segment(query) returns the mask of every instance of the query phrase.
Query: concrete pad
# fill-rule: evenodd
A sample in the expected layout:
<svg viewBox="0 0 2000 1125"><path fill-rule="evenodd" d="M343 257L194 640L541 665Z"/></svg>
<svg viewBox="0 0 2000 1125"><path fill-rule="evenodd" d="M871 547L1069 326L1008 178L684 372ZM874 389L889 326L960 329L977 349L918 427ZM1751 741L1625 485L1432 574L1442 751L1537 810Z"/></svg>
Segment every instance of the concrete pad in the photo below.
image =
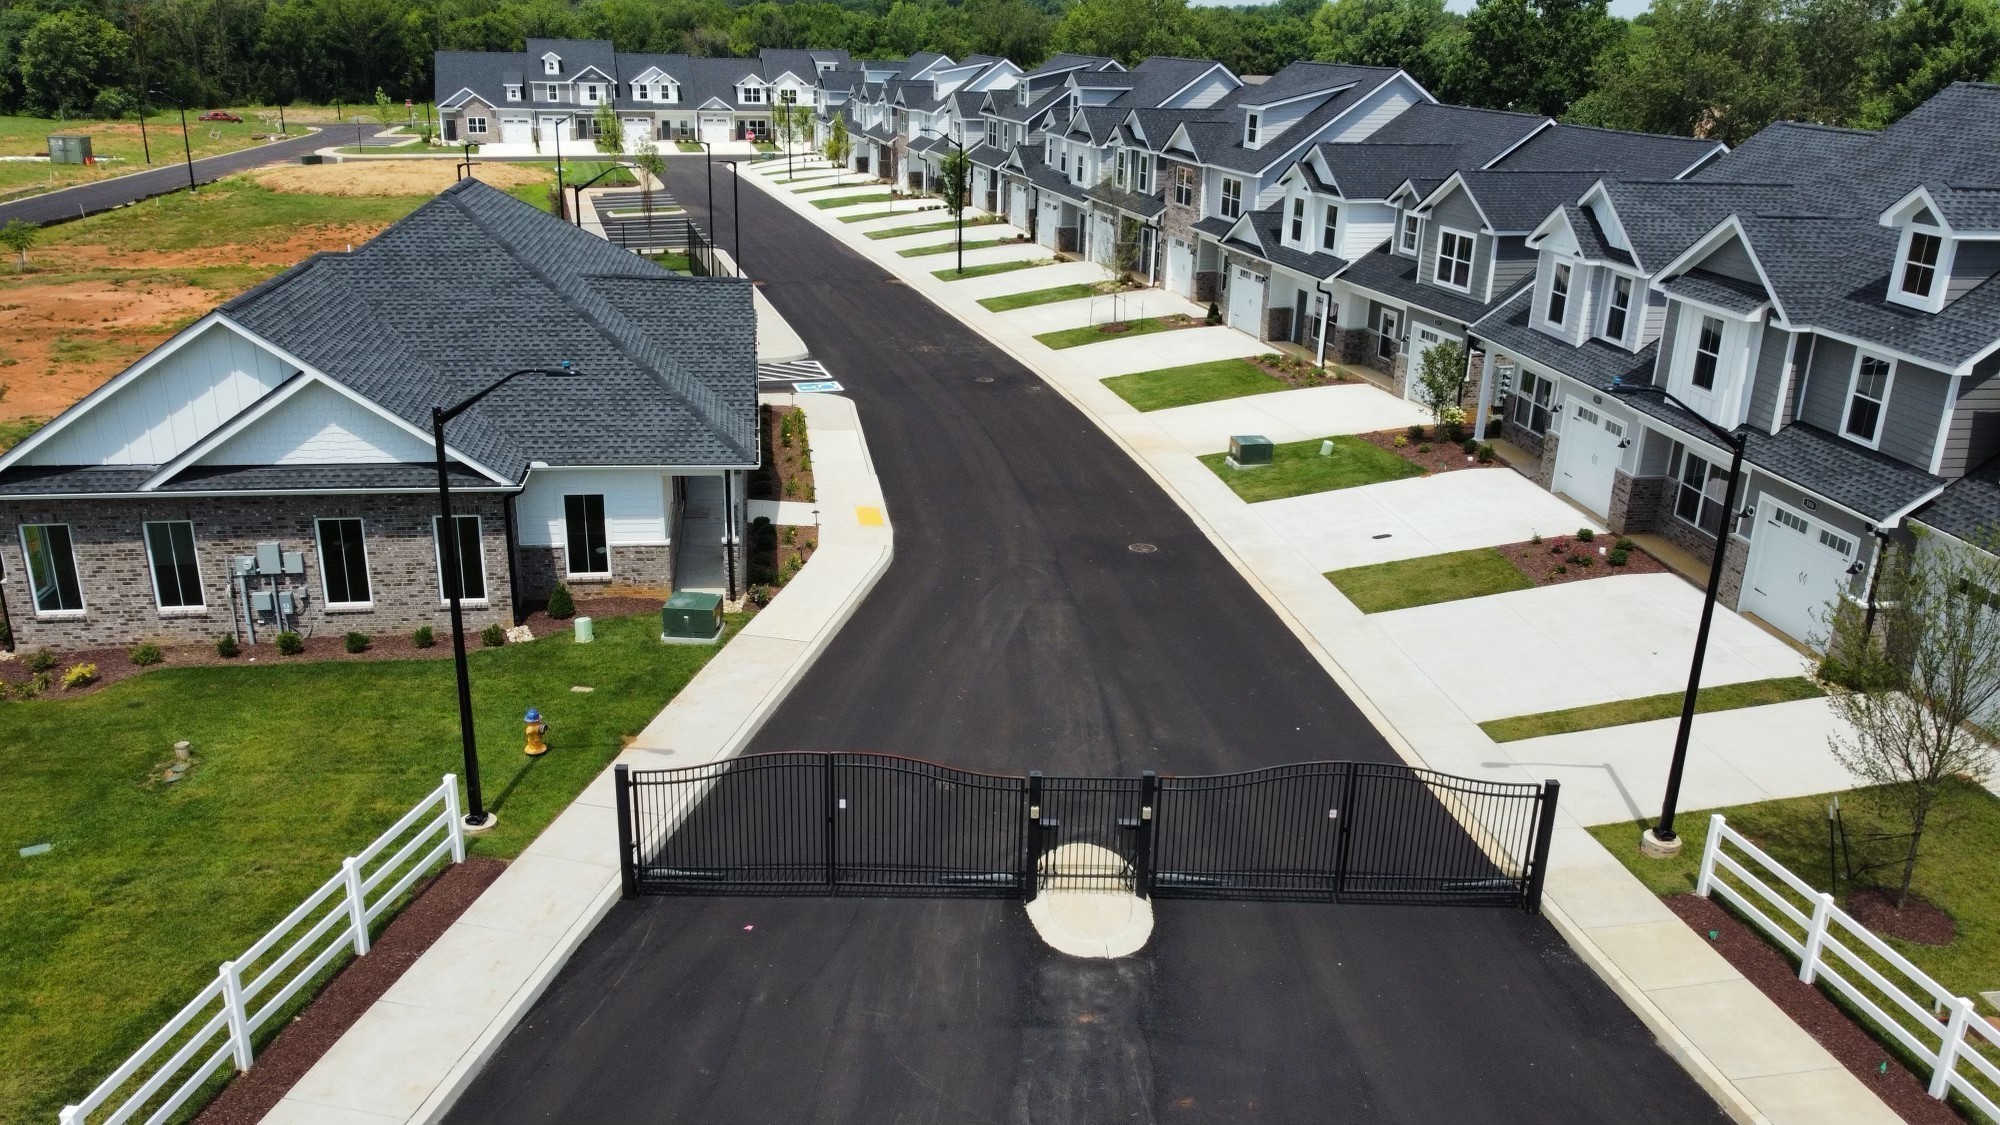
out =
<svg viewBox="0 0 2000 1125"><path fill-rule="evenodd" d="M1156 288L1098 295L1007 311L997 314L1007 326L1031 335L1071 327L1177 314L1201 317L1206 311L1175 295Z"/></svg>
<svg viewBox="0 0 2000 1125"><path fill-rule="evenodd" d="M1694 1044L1703 1049L1726 1076L1733 1080L1825 1070L1826 1050L1781 1012L1749 980L1737 979L1690 985L1647 992L1652 1000Z"/></svg>
<svg viewBox="0 0 2000 1125"><path fill-rule="evenodd" d="M973 302L987 297L1027 292L1066 285L1098 282L1106 279L1106 271L1096 264L1084 262L1059 262L1045 266L989 276L954 281L945 286L951 297ZM928 268L921 273L927 281L935 283L936 279L930 277Z"/></svg>
<svg viewBox="0 0 2000 1125"><path fill-rule="evenodd" d="M405 1119L394 1115L376 1114L338 1107L299 1102L286 1099L261 1118L261 1125L397 1125Z"/></svg>
<svg viewBox="0 0 2000 1125"><path fill-rule="evenodd" d="M610 880L617 878L616 871L607 872L597 865L552 858L530 851L515 859L492 888L473 903L457 920L463 925L552 939L561 936Z"/></svg>
<svg viewBox="0 0 2000 1125"><path fill-rule="evenodd" d="M440 1078L468 1051L489 1022L487 1018L456 1012L376 1001L292 1089L285 1100L382 1115L405 1121L417 1112Z"/></svg>
<svg viewBox="0 0 2000 1125"><path fill-rule="evenodd" d="M803 501L772 501L752 500L747 502L748 517L753 521L759 517L769 519L774 525L787 526L810 526L814 524L816 503ZM820 451L815 447L815 461L819 460Z"/></svg>
<svg viewBox="0 0 2000 1125"><path fill-rule="evenodd" d="M1793 1074L1773 1075L1738 1080L1737 1085L1769 1120L1780 1125L1898 1125L1903 1119L1878 1099L1864 1084L1844 1069L1835 1068Z"/></svg>
<svg viewBox="0 0 2000 1125"><path fill-rule="evenodd" d="M1260 433L1280 443L1401 428L1429 421L1429 412L1361 382L1272 392L1149 412L1149 421L1176 439L1189 452L1197 455L1226 451L1229 434ZM1446 474L1436 479L1460 475Z"/></svg>
<svg viewBox="0 0 2000 1125"><path fill-rule="evenodd" d="M1132 955L1142 949L1152 933L1154 917L1150 902L1126 891L1041 891L1024 909L1042 940L1058 951L1073 957L1108 959Z"/></svg>
<svg viewBox="0 0 2000 1125"><path fill-rule="evenodd" d="M1591 930L1591 938L1611 959L1627 967L1627 974L1644 991L1741 979L1741 974L1709 949L1702 938L1677 918L1633 925L1604 927Z"/></svg>
<svg viewBox="0 0 2000 1125"><path fill-rule="evenodd" d="M605 807L573 804L555 818L537 839L537 853L546 857L595 866L606 872L616 872L618 865L615 816Z"/></svg>
<svg viewBox="0 0 2000 1125"><path fill-rule="evenodd" d="M1323 571L1519 542L1578 518L1566 503L1507 468L1480 468L1405 479L1254 504L1253 512L1289 533L1295 547L1315 570Z"/></svg>
<svg viewBox="0 0 2000 1125"><path fill-rule="evenodd" d="M383 996L382 1001L418 1009L459 1013L489 1020L501 1011L522 982L555 945L559 935L535 934L453 924Z"/></svg>
<svg viewBox="0 0 2000 1125"><path fill-rule="evenodd" d="M1060 362L1075 364L1100 379L1108 376L1259 354L1269 351L1267 346L1245 334L1221 326L1204 326L1124 339L1118 338L1059 351Z"/></svg>

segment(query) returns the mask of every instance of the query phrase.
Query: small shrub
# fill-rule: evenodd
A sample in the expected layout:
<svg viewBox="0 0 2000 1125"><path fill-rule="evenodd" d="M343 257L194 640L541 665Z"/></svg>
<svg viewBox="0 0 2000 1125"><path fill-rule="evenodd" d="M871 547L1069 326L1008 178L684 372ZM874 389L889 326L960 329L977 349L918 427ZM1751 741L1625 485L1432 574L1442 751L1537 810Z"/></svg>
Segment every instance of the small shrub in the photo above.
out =
<svg viewBox="0 0 2000 1125"><path fill-rule="evenodd" d="M1212 326L1222 324L1222 316L1217 304L1212 301L1208 307L1205 319L1205 324Z"/></svg>
<svg viewBox="0 0 2000 1125"><path fill-rule="evenodd" d="M277 634L275 641L278 651L281 655L290 656L302 654L304 650L303 638L297 633L292 631L284 631Z"/></svg>
<svg viewBox="0 0 2000 1125"><path fill-rule="evenodd" d="M1419 453L1428 453L1432 451L1431 443L1425 442L1419 444L1417 448Z"/></svg>
<svg viewBox="0 0 2000 1125"><path fill-rule="evenodd" d="M30 697L45 694L53 687L55 674L52 670L46 670L35 673L24 687L24 694Z"/></svg>
<svg viewBox="0 0 2000 1125"><path fill-rule="evenodd" d="M751 603L760 608L769 604L772 594L769 586L758 585L751 587L748 595Z"/></svg>
<svg viewBox="0 0 2000 1125"><path fill-rule="evenodd" d="M786 526L783 530L781 538L783 543L788 546L796 545L797 528L794 526Z"/></svg>
<svg viewBox="0 0 2000 1125"><path fill-rule="evenodd" d="M1413 441L1422 441L1426 435L1425 427L1420 424L1411 424L1406 431L1406 436Z"/></svg>
<svg viewBox="0 0 2000 1125"><path fill-rule="evenodd" d="M1568 573L1566 565L1558 565L1552 569L1551 574L1555 576L1562 576Z"/></svg>
<svg viewBox="0 0 2000 1125"><path fill-rule="evenodd" d="M1531 536L1530 542L1534 545L1541 545L1544 541L1542 536L1537 532Z"/></svg>
<svg viewBox="0 0 2000 1125"><path fill-rule="evenodd" d="M1393 440L1393 445L1397 448L1405 448L1409 443L1408 438L1404 435L1398 434Z"/></svg>
<svg viewBox="0 0 2000 1125"><path fill-rule="evenodd" d="M506 644L506 638L505 629L497 622L486 626L480 633L481 643L487 647L500 647Z"/></svg>
<svg viewBox="0 0 2000 1125"><path fill-rule="evenodd" d="M367 634L356 631L350 631L344 634L343 643L346 653L357 654L367 651L370 646L370 638Z"/></svg>
<svg viewBox="0 0 2000 1125"><path fill-rule="evenodd" d="M1441 428L1445 440L1455 444L1465 440L1465 431L1462 423L1446 423Z"/></svg>
<svg viewBox="0 0 2000 1125"><path fill-rule="evenodd" d="M216 639L216 647L217 655L224 659L233 659L239 654L239 647L236 637L232 634L223 634Z"/></svg>
<svg viewBox="0 0 2000 1125"><path fill-rule="evenodd" d="M1614 548L1627 551L1633 550L1637 546L1633 540L1627 537L1622 536L1614 542Z"/></svg>
<svg viewBox="0 0 2000 1125"><path fill-rule="evenodd" d="M1594 530L1588 527L1583 527L1578 530L1575 537L1580 542L1588 543L1593 541L1595 536Z"/></svg>
<svg viewBox="0 0 2000 1125"><path fill-rule="evenodd" d="M143 667L161 663L163 659L163 652L157 644L145 643L137 646L130 651L128 655L133 664Z"/></svg>
<svg viewBox="0 0 2000 1125"><path fill-rule="evenodd" d="M1575 564L1583 569L1588 569L1595 565L1595 557L1590 555L1582 555L1575 560Z"/></svg>
<svg viewBox="0 0 2000 1125"><path fill-rule="evenodd" d="M429 625L418 627L413 633L411 639L414 647L422 649L435 646L435 634L433 628Z"/></svg>
<svg viewBox="0 0 2000 1125"><path fill-rule="evenodd" d="M1622 567L1628 565L1629 558L1628 549L1620 547L1615 547L1608 552L1606 557L1608 565L1614 567Z"/></svg>
<svg viewBox="0 0 2000 1125"><path fill-rule="evenodd" d="M62 675L62 685L65 690L73 690L89 685L97 679L98 667L93 663L80 663L67 668Z"/></svg>
<svg viewBox="0 0 2000 1125"><path fill-rule="evenodd" d="M26 666L32 674L51 671L58 665L58 659L54 652L45 647L36 650L27 657Z"/></svg>
<svg viewBox="0 0 2000 1125"><path fill-rule="evenodd" d="M1476 453L1476 460L1481 464L1491 464L1497 456L1496 451L1492 445L1487 443L1482 443L1477 446Z"/></svg>
<svg viewBox="0 0 2000 1125"><path fill-rule="evenodd" d="M573 596L566 584L558 584L550 595L547 611L551 618L561 620L573 617L576 611Z"/></svg>
<svg viewBox="0 0 2000 1125"><path fill-rule="evenodd" d="M1462 451L1468 455L1475 455L1479 449L1479 444L1475 439L1469 438L1465 438L1460 444Z"/></svg>

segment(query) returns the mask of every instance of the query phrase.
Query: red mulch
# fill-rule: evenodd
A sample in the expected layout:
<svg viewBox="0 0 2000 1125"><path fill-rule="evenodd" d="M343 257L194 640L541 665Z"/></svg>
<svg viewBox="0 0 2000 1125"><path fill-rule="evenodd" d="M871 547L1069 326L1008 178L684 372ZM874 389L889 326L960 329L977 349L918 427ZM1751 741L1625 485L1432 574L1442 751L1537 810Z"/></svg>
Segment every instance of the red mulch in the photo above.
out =
<svg viewBox="0 0 2000 1125"><path fill-rule="evenodd" d="M409 632L371 633L369 648L358 654L345 651L344 632L323 632L303 639L304 651L296 656L279 656L268 632L261 632L258 646L241 646L237 658L220 658L213 643L161 646L163 662L148 666L134 665L129 654L135 646L57 651L56 682L45 698L68 698L86 695L111 684L151 670L174 667L349 661L444 659L452 655L449 631L437 630L433 646L416 648ZM577 615L603 618L658 612L665 598L619 596L576 600ZM0 682L10 685L27 683L33 675L26 663L31 652L23 650L0 662ZM60 687L61 671L79 663L96 663L98 678L88 686L66 691ZM524 619L537 637L569 628L569 622L550 619L544 610L537 610ZM482 646L476 633L466 639L471 650Z"/></svg>
<svg viewBox="0 0 2000 1125"><path fill-rule="evenodd" d="M1323 370L1302 359L1280 353L1272 353L1244 359L1265 373L1295 389L1351 382L1348 375L1336 368Z"/></svg>
<svg viewBox="0 0 2000 1125"><path fill-rule="evenodd" d="M1731 964L1910 1125L1962 1125L1966 1120L1945 1103L1929 1098L1926 1082L1907 1068L1815 986L1799 981L1795 966L1772 945L1713 900L1689 894L1665 897L1664 903L1701 936L1716 935L1710 943ZM1878 1071L1886 1061L1887 1073Z"/></svg>
<svg viewBox="0 0 2000 1125"><path fill-rule="evenodd" d="M762 466L751 474L749 484L749 499L770 501L789 500L811 502L816 496L809 456L810 438L806 431L804 411L796 407L780 407L767 404L759 407L763 448L771 454ZM794 436L789 443L784 438L784 424L790 418Z"/></svg>
<svg viewBox="0 0 2000 1125"><path fill-rule="evenodd" d="M1162 317L1152 318L1164 323L1166 330L1191 328L1203 325L1205 321L1183 314L1170 314ZM1098 325L1097 329L1101 334L1110 335L1122 334L1131 330L1133 321L1113 321Z"/></svg>
<svg viewBox="0 0 2000 1125"><path fill-rule="evenodd" d="M253 1125L275 1108L287 1092L505 870L507 864L494 858L473 857L447 868L427 883L372 944L369 955L352 960L257 1056L253 1068L240 1074L194 1119L196 1125Z"/></svg>
<svg viewBox="0 0 2000 1125"><path fill-rule="evenodd" d="M1850 892L1844 905L1845 910L1865 927L1873 932L1924 945L1941 946L1956 940L1958 933L1954 919L1941 908L1913 892L1909 894L1902 909L1895 908L1895 891L1869 887Z"/></svg>
<svg viewBox="0 0 2000 1125"><path fill-rule="evenodd" d="M1407 429L1389 430L1354 435L1360 439L1394 454L1433 473L1478 468L1506 468L1507 464L1496 455L1490 462L1480 463L1475 456L1465 454L1461 445L1444 441L1437 436L1436 427L1424 427L1425 438L1410 439ZM1405 445L1398 446L1395 440L1400 437L1405 439Z"/></svg>
<svg viewBox="0 0 2000 1125"><path fill-rule="evenodd" d="M1626 574L1666 573L1669 568L1636 546L1628 548L1626 563L1622 567L1609 565L1609 555L1617 541L1615 537L1600 535L1587 544L1570 536L1553 536L1541 543L1523 542L1504 545L1495 548L1539 586ZM1579 558L1587 560L1587 564L1574 561Z"/></svg>

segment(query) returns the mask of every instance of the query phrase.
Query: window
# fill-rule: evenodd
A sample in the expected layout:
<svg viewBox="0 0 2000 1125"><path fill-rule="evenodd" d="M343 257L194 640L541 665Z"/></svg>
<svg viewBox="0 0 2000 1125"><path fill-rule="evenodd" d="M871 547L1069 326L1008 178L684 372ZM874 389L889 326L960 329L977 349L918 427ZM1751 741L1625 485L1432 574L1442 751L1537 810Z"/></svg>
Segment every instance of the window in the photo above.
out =
<svg viewBox="0 0 2000 1125"><path fill-rule="evenodd" d="M1059 166L1059 170L1065 174L1069 172L1069 152L1067 142L1062 142L1057 147Z"/></svg>
<svg viewBox="0 0 2000 1125"><path fill-rule="evenodd" d="M1726 489L1726 472L1684 448L1680 451L1681 465L1675 476L1678 482L1675 509L1677 517L1712 536L1721 533L1725 516L1721 503Z"/></svg>
<svg viewBox="0 0 2000 1125"><path fill-rule="evenodd" d="M1890 381L1891 367L1889 361L1873 356L1860 354L1852 377L1849 399L1843 428L1847 435L1870 445L1875 444L1879 437L1880 420Z"/></svg>
<svg viewBox="0 0 2000 1125"><path fill-rule="evenodd" d="M1928 298L1932 293L1942 242L1940 235L1912 230L1901 283L1902 291L1913 296Z"/></svg>
<svg viewBox="0 0 2000 1125"><path fill-rule="evenodd" d="M512 102L518 102L522 100L522 87L518 85L507 85L505 89L505 96L507 101Z"/></svg>
<svg viewBox="0 0 2000 1125"><path fill-rule="evenodd" d="M985 125L985 144L990 147L1000 147L999 128L997 122L987 121Z"/></svg>
<svg viewBox="0 0 2000 1125"><path fill-rule="evenodd" d="M1568 263L1556 263L1552 272L1545 315L1547 322L1560 326L1565 320L1572 268Z"/></svg>
<svg viewBox="0 0 2000 1125"><path fill-rule="evenodd" d="M162 609L202 608L206 604L202 590L191 522L186 521L146 522L144 530L157 606Z"/></svg>
<svg viewBox="0 0 2000 1125"><path fill-rule="evenodd" d="M660 85L660 100L669 103L678 102L678 86L670 83Z"/></svg>
<svg viewBox="0 0 2000 1125"><path fill-rule="evenodd" d="M584 103L595 104L600 100L600 88L598 84L592 83L587 83L582 86Z"/></svg>
<svg viewBox="0 0 2000 1125"><path fill-rule="evenodd" d="M1402 218L1399 230L1399 249L1408 254L1416 254L1419 245L1420 217L1413 213L1406 213Z"/></svg>
<svg viewBox="0 0 2000 1125"><path fill-rule="evenodd" d="M765 92L762 87L752 86L742 87L741 101L746 104L762 104L765 100Z"/></svg>
<svg viewBox="0 0 2000 1125"><path fill-rule="evenodd" d="M780 90L780 101L785 104L796 104L798 92L795 88L785 88Z"/></svg>
<svg viewBox="0 0 2000 1125"><path fill-rule="evenodd" d="M1718 317L1702 316L1700 322L1691 376L1693 386L1706 390L1714 388L1722 343L1723 323Z"/></svg>
<svg viewBox="0 0 2000 1125"><path fill-rule="evenodd" d="M1522 371L1513 392L1512 418L1515 423L1530 432L1539 435L1545 433L1551 421L1550 409L1554 386L1553 381L1530 372Z"/></svg>
<svg viewBox="0 0 2000 1125"><path fill-rule="evenodd" d="M1439 284L1463 291L1469 290L1471 266L1474 248L1473 236L1445 229L1440 236L1436 258L1434 276Z"/></svg>
<svg viewBox="0 0 2000 1125"><path fill-rule="evenodd" d="M650 96L651 88L649 84L643 83L638 83L633 86L634 98L636 100L643 101L650 100Z"/></svg>
<svg viewBox="0 0 2000 1125"><path fill-rule="evenodd" d="M1623 343L1628 322L1633 289L1632 280L1624 275L1613 275L1602 336Z"/></svg>
<svg viewBox="0 0 2000 1125"><path fill-rule="evenodd" d="M1290 222L1290 239L1296 243L1304 243L1305 205L1304 197L1295 197L1292 202Z"/></svg>
<svg viewBox="0 0 2000 1125"><path fill-rule="evenodd" d="M1242 201L1243 185L1240 179L1224 177L1221 181L1221 190L1220 213L1223 218L1234 219L1240 216L1242 209Z"/></svg>
<svg viewBox="0 0 2000 1125"><path fill-rule="evenodd" d="M599 494L565 496L566 565L568 574L610 574L610 567L604 510L604 497Z"/></svg>
<svg viewBox="0 0 2000 1125"><path fill-rule="evenodd" d="M1260 112L1253 111L1247 114L1244 136L1244 143L1250 147L1255 147L1258 143L1260 127Z"/></svg>
<svg viewBox="0 0 2000 1125"><path fill-rule="evenodd" d="M1173 196L1174 203L1181 206L1192 206L1193 192L1195 176L1194 169L1184 166L1180 166L1175 169Z"/></svg>
<svg viewBox="0 0 2000 1125"><path fill-rule="evenodd" d="M466 131L470 134L484 134L487 130L487 119L480 116L467 116L466 121Z"/></svg>
<svg viewBox="0 0 2000 1125"><path fill-rule="evenodd" d="M1380 321L1380 329L1377 341L1377 354L1380 359L1391 359L1395 355L1399 325L1397 313L1389 310L1382 310Z"/></svg>
<svg viewBox="0 0 2000 1125"><path fill-rule="evenodd" d="M550 75L561 74L561 69L559 57L552 55L544 57L544 73Z"/></svg>
<svg viewBox="0 0 2000 1125"><path fill-rule="evenodd" d="M1325 209L1321 243L1322 248L1329 251L1337 251L1337 237L1339 209L1336 205L1328 204Z"/></svg>
<svg viewBox="0 0 2000 1125"><path fill-rule="evenodd" d="M31 588L37 613L81 613L84 609L69 527L63 524L22 525L21 534Z"/></svg>
<svg viewBox="0 0 2000 1125"><path fill-rule="evenodd" d="M1149 194L1153 186L1153 159L1150 153L1134 152L1132 164L1133 190L1143 194Z"/></svg>
<svg viewBox="0 0 2000 1125"><path fill-rule="evenodd" d="M372 604L362 519L321 519L316 521L319 541L319 555L325 597L329 606L341 605L360 606Z"/></svg>
<svg viewBox="0 0 2000 1125"><path fill-rule="evenodd" d="M453 519L457 529L458 572L463 582L462 599L481 602L487 598L480 517L473 515L454 515ZM440 583L440 600L448 602L457 591L458 582L454 580L441 535L442 517L433 516L434 546L437 558Z"/></svg>

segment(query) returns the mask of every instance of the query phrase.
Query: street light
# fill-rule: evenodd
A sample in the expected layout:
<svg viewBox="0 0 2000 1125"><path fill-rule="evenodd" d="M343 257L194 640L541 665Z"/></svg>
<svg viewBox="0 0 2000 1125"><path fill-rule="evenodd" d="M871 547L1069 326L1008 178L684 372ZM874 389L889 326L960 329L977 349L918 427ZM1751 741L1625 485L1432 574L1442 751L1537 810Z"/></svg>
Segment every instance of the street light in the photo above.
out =
<svg viewBox="0 0 2000 1125"><path fill-rule="evenodd" d="M155 88L151 94L169 101L177 106L179 113L181 128L183 134L184 150L189 189L192 194L197 190L195 175L192 163L191 148L184 102Z"/></svg>
<svg viewBox="0 0 2000 1125"><path fill-rule="evenodd" d="M515 378L524 374L566 379L577 374L566 360L559 369L529 368L515 370L450 408L432 408L432 423L438 484L440 523L437 537L443 551L452 630L463 760L467 797L464 825L470 829L488 828L493 820L483 805L473 720L462 611L463 577L456 526L452 512L446 455L445 424Z"/></svg>
<svg viewBox="0 0 2000 1125"><path fill-rule="evenodd" d="M732 236L733 248L732 253L736 268L736 274L739 278L743 276L742 264L740 254L740 173L737 166L739 161L731 160L725 162L725 166L732 172ZM710 220L713 224L712 211Z"/></svg>
<svg viewBox="0 0 2000 1125"><path fill-rule="evenodd" d="M572 186L573 198L573 216L576 227L581 228L581 207L580 196L582 191L613 172L622 170L625 166L621 164L609 164L595 176L581 184Z"/></svg>
<svg viewBox="0 0 2000 1125"><path fill-rule="evenodd" d="M713 162L712 143L699 140L695 142L703 149L705 156L705 170L707 201L706 217L710 227L710 251L709 264L712 269L713 263L713 235L715 218L714 214L713 183L712 174Z"/></svg>
<svg viewBox="0 0 2000 1125"><path fill-rule="evenodd" d="M954 197L951 201L954 211L956 226L956 272L963 274L963 219L964 201L962 189L965 185L961 182L947 184ZM960 159L959 176L961 180L969 176L964 146L961 142L938 130L928 129L921 131L926 135L935 136L955 146Z"/></svg>
<svg viewBox="0 0 2000 1125"><path fill-rule="evenodd" d="M1748 437L1715 424L1656 384L1626 384L1615 379L1610 389L1615 396L1652 395L1694 417L1732 451L1722 510L1723 516L1711 562L1683 705L1659 821L1641 837L1641 851L1660 859L1679 853L1681 846L1674 823L1708 641L1731 527L1738 518L1735 508L1740 473Z"/></svg>

